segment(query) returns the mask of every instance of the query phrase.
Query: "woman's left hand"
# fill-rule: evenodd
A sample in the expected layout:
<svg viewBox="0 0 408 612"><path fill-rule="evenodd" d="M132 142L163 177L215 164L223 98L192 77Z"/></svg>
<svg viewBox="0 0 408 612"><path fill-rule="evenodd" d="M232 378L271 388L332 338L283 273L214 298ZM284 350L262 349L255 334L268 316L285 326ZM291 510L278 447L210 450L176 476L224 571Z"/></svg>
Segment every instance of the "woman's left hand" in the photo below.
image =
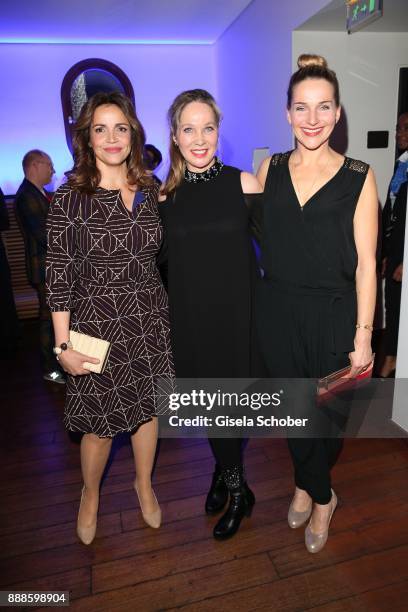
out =
<svg viewBox="0 0 408 612"><path fill-rule="evenodd" d="M359 338L356 336L354 343L355 347L355 351L349 354L351 365L350 377L354 377L361 373L362 371L366 370L373 360L373 357L371 345L371 334L369 334L369 337Z"/></svg>
<svg viewBox="0 0 408 612"><path fill-rule="evenodd" d="M403 274L403 264L401 263L394 271L392 278L397 282L402 282Z"/></svg>

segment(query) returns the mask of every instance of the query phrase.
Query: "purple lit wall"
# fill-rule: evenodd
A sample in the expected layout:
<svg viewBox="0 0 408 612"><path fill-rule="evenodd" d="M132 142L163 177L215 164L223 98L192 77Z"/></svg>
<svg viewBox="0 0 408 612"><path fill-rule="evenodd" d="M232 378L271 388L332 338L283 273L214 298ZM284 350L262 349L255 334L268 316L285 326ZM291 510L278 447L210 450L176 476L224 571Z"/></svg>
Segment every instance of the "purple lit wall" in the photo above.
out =
<svg viewBox="0 0 408 612"><path fill-rule="evenodd" d="M165 116L168 107L175 95L184 89L195 87L206 88L217 97L224 114L220 148L224 161L250 171L253 147L268 146L275 151L290 148L292 141L285 115L285 94L292 61L292 30L325 5L328 0L294 0L290 2L272 2L268 0L253 0L215 44L202 45L124 44L97 45L87 44L0 44L0 58L3 81L1 100L0 125L2 132L2 145L0 149L0 185L7 194L14 193L22 179L21 158L29 148L42 148L50 154L56 166L55 186L59 184L65 171L71 167L71 159L66 145L60 99L60 88L63 77L71 66L80 60L96 57L111 61L125 71L133 85L138 113L146 130L148 141L156 145L167 157L167 128ZM164 176L165 162L158 174Z"/></svg>
<svg viewBox="0 0 408 612"><path fill-rule="evenodd" d="M216 43L216 56L218 100L224 115L221 144L223 157L232 164L246 170L251 170L253 148L268 146L275 152L287 150L292 146L292 138L285 114L286 89L291 72L292 46L292 30L298 26L328 3L328 0L311 0L307 2L296 0L289 2L273 2L269 0L253 0Z"/></svg>
<svg viewBox="0 0 408 612"><path fill-rule="evenodd" d="M72 161L66 143L60 97L61 82L65 74L72 65L81 60L96 57L108 60L116 64L128 75L134 88L137 112L145 128L148 140L160 149L166 158L168 145L167 136L166 112L173 98L182 90L195 87L202 87L215 92L215 47L210 45L97 45L31 44L0 44L0 63L2 67L2 84L0 122L2 141L0 149L0 185L6 194L14 194L22 179L21 159L25 152L32 148L40 148L49 153L54 162L56 170L55 186L61 182L64 172L71 167Z"/></svg>

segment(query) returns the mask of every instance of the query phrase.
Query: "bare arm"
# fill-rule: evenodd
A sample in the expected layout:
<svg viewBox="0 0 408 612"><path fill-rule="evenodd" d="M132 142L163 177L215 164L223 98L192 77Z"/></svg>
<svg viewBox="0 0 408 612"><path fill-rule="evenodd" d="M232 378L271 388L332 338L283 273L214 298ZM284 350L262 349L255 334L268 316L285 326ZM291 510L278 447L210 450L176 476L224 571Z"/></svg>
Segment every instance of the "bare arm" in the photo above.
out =
<svg viewBox="0 0 408 612"><path fill-rule="evenodd" d="M258 170L257 177L258 180L261 186L261 190L263 190L264 189L267 175L271 159L271 157L267 157L269 158L264 159L260 166Z"/></svg>
<svg viewBox="0 0 408 612"><path fill-rule="evenodd" d="M378 226L378 199L374 173L369 169L365 182L358 201L354 218L354 235L358 258L356 274L357 306L357 324L364 325L372 326L375 308L377 290L376 257ZM352 367L351 376L356 375L372 362L371 336L372 332L368 329L361 327L356 330L354 342L355 350L350 356Z"/></svg>
<svg viewBox="0 0 408 612"><path fill-rule="evenodd" d="M247 172L241 172L241 184L244 195L245 194L262 193L263 189L262 185L260 183L256 177L252 174Z"/></svg>

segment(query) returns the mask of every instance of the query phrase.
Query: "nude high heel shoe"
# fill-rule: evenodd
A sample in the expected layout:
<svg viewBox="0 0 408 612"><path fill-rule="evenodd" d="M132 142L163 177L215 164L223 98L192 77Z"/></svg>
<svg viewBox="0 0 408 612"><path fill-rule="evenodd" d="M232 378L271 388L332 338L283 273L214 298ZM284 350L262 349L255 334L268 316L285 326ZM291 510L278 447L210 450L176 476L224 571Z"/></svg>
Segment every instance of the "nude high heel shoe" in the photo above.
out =
<svg viewBox="0 0 408 612"><path fill-rule="evenodd" d="M310 518L312 511L312 501L310 502L310 506L306 511L300 512L293 509L294 500L293 498L288 511L288 524L290 528L295 529L301 526Z"/></svg>
<svg viewBox="0 0 408 612"><path fill-rule="evenodd" d="M305 531L305 543L307 550L311 553L316 553L321 551L325 545L327 541L328 537L328 532L331 520L334 512L337 506L337 496L332 489L332 497L331 502L332 506L330 515L327 527L322 533L317 534L312 531L310 527L310 521Z"/></svg>
<svg viewBox="0 0 408 612"><path fill-rule="evenodd" d="M91 544L95 537L97 525L97 517L94 522L91 526L84 526L80 525L79 518L79 514L83 499L85 487L82 488L80 505L78 513L77 526L77 534L79 538L83 544L87 545Z"/></svg>
<svg viewBox="0 0 408 612"><path fill-rule="evenodd" d="M137 494L142 515L143 518L146 524L154 529L158 529L161 525L162 517L162 513L155 494L153 490L152 491L154 497L158 508L154 511L149 513L144 512L140 499L140 498L136 482L134 487Z"/></svg>

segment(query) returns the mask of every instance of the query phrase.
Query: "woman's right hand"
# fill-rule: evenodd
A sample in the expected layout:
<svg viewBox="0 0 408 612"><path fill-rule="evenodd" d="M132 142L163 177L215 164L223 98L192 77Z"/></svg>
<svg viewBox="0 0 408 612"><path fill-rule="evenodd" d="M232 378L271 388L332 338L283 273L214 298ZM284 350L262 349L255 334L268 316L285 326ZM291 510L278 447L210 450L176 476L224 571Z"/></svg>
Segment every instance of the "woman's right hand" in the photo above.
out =
<svg viewBox="0 0 408 612"><path fill-rule="evenodd" d="M67 349L58 355L58 360L64 371L73 376L90 374L90 370L83 368L84 361L85 362L96 364L100 363L100 360L83 354L75 350L71 349Z"/></svg>

